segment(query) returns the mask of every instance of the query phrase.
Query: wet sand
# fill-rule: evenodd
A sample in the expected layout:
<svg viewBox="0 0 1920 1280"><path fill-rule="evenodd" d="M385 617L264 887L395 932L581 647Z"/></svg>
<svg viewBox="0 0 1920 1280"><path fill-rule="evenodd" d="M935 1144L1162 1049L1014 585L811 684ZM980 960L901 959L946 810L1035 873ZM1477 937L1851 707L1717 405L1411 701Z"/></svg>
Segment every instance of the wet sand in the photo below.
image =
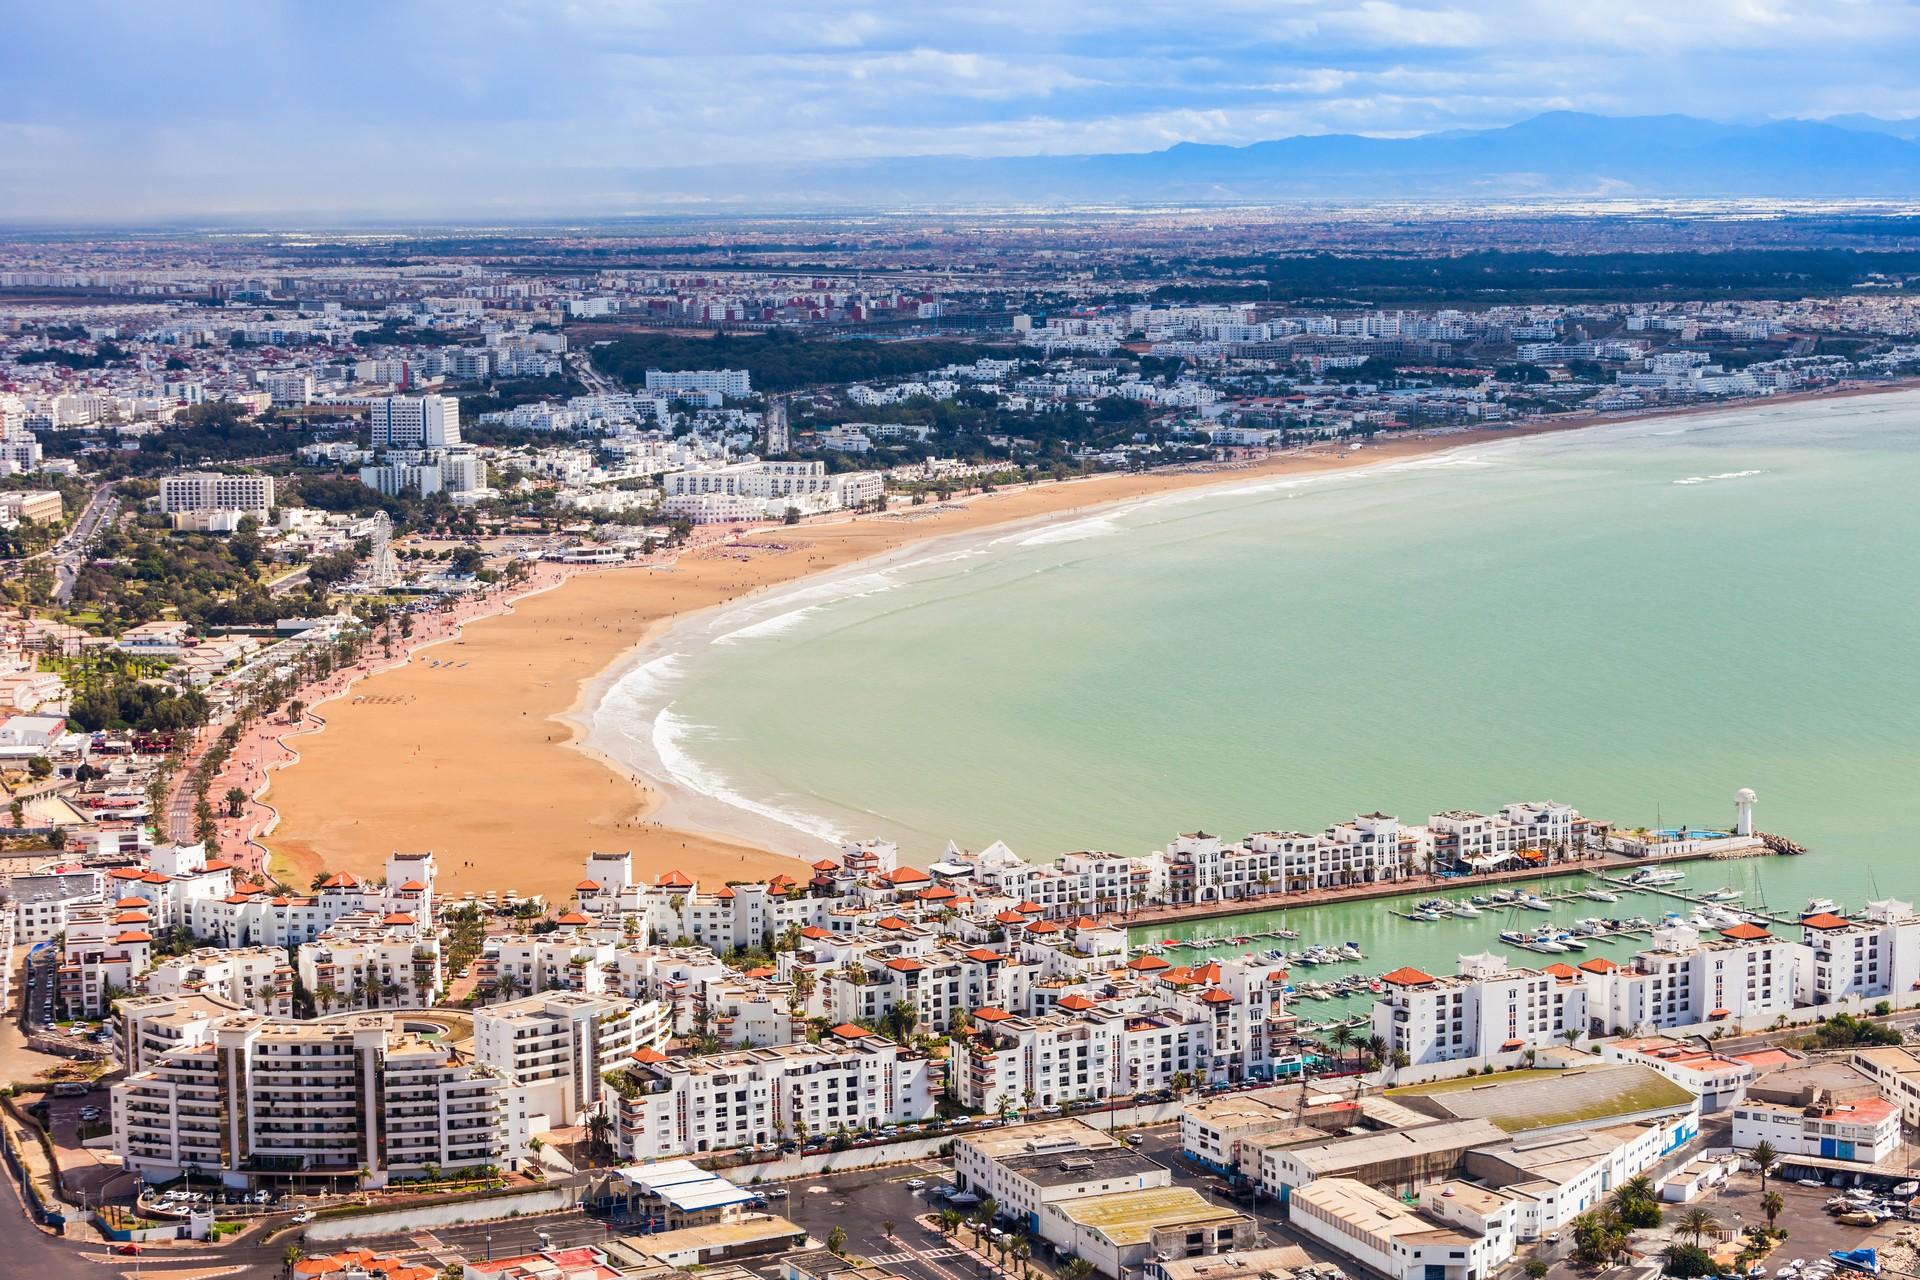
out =
<svg viewBox="0 0 1920 1280"><path fill-rule="evenodd" d="M633 851L636 875L652 878L676 868L708 884L808 873L799 858L720 836L671 828L650 819L663 799L657 790L576 744L575 713L598 677L679 617L923 540L1008 522L1082 514L1087 508L1189 487L1372 465L1471 444L1594 425L1603 419L1584 419L1404 438L1339 455L1332 449L1290 454L1234 469L1121 475L1003 490L946 505L749 533L738 546L689 551L672 565L587 571L412 655L404 665L366 678L322 708L326 730L293 739L301 760L273 777L265 798L278 812L278 828L266 839L279 877L301 887L320 869L377 875L389 851L432 849L440 862L442 892L513 890L565 902L579 881L588 851Z"/></svg>

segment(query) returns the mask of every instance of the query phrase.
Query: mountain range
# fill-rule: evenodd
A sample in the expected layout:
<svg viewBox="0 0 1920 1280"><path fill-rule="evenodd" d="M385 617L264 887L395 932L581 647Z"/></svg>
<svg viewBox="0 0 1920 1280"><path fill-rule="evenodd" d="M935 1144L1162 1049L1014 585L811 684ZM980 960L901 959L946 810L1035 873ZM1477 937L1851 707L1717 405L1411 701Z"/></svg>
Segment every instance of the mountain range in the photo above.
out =
<svg viewBox="0 0 1920 1280"><path fill-rule="evenodd" d="M681 170L670 182L736 198L815 204L1066 204L1263 201L1293 199L1498 199L1616 197L1920 198L1920 137L1920 122L1863 116L1731 125L1680 115L1613 117L1555 111L1503 127L1388 138L1343 134L1296 136L1242 146L1184 143L1153 152L1004 158L912 157L759 171L750 194L736 189L741 172Z"/></svg>

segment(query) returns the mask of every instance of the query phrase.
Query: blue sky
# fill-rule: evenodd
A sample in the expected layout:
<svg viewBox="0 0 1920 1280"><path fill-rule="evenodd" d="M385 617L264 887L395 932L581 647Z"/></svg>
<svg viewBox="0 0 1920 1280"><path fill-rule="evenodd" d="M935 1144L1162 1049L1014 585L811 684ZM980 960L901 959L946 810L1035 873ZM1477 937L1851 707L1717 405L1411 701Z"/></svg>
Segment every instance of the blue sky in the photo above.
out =
<svg viewBox="0 0 1920 1280"><path fill-rule="evenodd" d="M1402 133L1503 124L1562 107L1611 114L1681 112L1737 122L1858 112L1920 115L1920 5L1902 0L1613 0L1597 5L1481 0L972 0L968 3L684 0L244 0L0 0L0 220L103 220L224 213L498 217L545 212L605 213L673 205L681 187L651 172L691 165L789 164L878 155L1059 153L1154 150L1182 140L1233 143L1315 132Z"/></svg>

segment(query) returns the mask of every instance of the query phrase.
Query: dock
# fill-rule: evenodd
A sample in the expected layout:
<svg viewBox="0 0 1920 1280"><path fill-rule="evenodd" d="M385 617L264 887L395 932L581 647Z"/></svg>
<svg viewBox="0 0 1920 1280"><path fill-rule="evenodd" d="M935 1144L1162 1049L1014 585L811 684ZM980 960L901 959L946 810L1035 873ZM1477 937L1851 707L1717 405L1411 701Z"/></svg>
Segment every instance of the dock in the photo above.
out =
<svg viewBox="0 0 1920 1280"><path fill-rule="evenodd" d="M1703 893L1691 892L1677 886L1659 886L1633 883L1626 879L1602 875L1600 879L1613 888L1628 892L1648 893L1686 903L1693 906L1719 906L1776 925L1789 927L1798 925L1802 919L1798 913L1786 914L1767 908L1742 904L1737 906L1713 900Z"/></svg>

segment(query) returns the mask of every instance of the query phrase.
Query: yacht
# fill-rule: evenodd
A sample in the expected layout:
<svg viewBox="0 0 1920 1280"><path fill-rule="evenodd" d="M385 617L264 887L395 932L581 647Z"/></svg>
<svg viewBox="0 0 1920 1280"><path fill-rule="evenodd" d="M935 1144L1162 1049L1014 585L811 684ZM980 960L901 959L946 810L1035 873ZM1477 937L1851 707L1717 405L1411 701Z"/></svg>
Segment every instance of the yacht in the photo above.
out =
<svg viewBox="0 0 1920 1280"><path fill-rule="evenodd" d="M1516 899L1518 905L1527 909L1542 911L1548 911L1552 909L1550 905L1532 892L1524 892Z"/></svg>
<svg viewBox="0 0 1920 1280"><path fill-rule="evenodd" d="M1556 941L1568 950L1573 951L1584 951L1588 944L1573 932L1563 931L1554 936Z"/></svg>
<svg viewBox="0 0 1920 1280"><path fill-rule="evenodd" d="M1452 912L1455 916L1465 918L1478 918L1483 914L1478 907L1469 902L1457 901L1452 905Z"/></svg>
<svg viewBox="0 0 1920 1280"><path fill-rule="evenodd" d="M1620 901L1618 895L1606 889L1595 886L1584 890L1581 896L1589 900L1611 903Z"/></svg>
<svg viewBox="0 0 1920 1280"><path fill-rule="evenodd" d="M1547 934L1535 935L1530 941L1532 948L1537 951L1553 953L1565 953L1570 949Z"/></svg>
<svg viewBox="0 0 1920 1280"><path fill-rule="evenodd" d="M1652 867L1642 867L1629 878L1632 884L1649 887L1659 887L1678 883L1686 879L1683 873L1668 868Z"/></svg>
<svg viewBox="0 0 1920 1280"><path fill-rule="evenodd" d="M1503 930L1498 935L1500 940L1511 945L1525 945L1529 940L1527 935L1518 930Z"/></svg>
<svg viewBox="0 0 1920 1280"><path fill-rule="evenodd" d="M1358 961L1364 959L1364 954L1357 943L1350 940L1339 949L1339 954L1342 959L1353 961Z"/></svg>
<svg viewBox="0 0 1920 1280"><path fill-rule="evenodd" d="M1736 902L1742 899L1743 891L1727 886L1704 895L1706 901L1718 903Z"/></svg>
<svg viewBox="0 0 1920 1280"><path fill-rule="evenodd" d="M1491 896L1494 903L1512 903L1515 899L1515 895L1513 891L1505 889L1494 890Z"/></svg>
<svg viewBox="0 0 1920 1280"><path fill-rule="evenodd" d="M1836 901L1830 898L1819 897L1809 899L1801 914L1804 917L1819 914L1838 914L1840 909Z"/></svg>

